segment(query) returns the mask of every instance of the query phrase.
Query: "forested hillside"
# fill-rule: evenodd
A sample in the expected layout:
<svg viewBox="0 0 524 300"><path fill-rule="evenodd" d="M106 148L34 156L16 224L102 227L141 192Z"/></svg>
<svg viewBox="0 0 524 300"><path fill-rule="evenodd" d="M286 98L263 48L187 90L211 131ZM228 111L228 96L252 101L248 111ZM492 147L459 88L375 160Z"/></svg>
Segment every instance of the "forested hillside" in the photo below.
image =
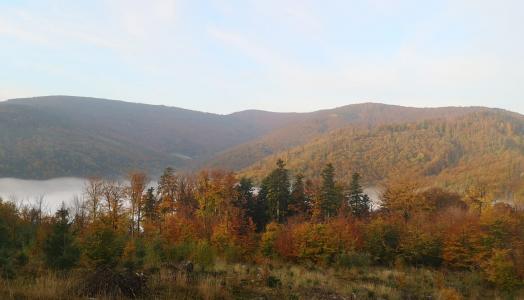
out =
<svg viewBox="0 0 524 300"><path fill-rule="evenodd" d="M417 108L371 103L365 103L346 106L328 110L324 110L302 115L301 119L295 119L293 123L274 130L258 138L227 150L214 157L208 162L207 166L237 170L244 168L266 157L295 146L302 145L331 131L351 125L356 128L372 128L379 125L428 120L439 118L452 119L459 116L478 111L489 110L485 108L473 107L462 108L458 107L436 108Z"/></svg>
<svg viewBox="0 0 524 300"><path fill-rule="evenodd" d="M106 299L140 298L199 299L515 299L524 297L524 216L522 208L524 193L524 116L506 111L482 108L417 109L373 104L365 104L306 114L282 114L258 111L246 111L224 116L160 107L102 100L53 97L34 100L18 100L0 104L0 175L11 174L22 177L98 174L87 178L82 195L56 212L47 215L42 204L0 200L0 298L15 299L40 298L53 299L97 298ZM220 151L226 156L236 153L227 163L249 164L256 156L263 159L238 173L223 169L179 170L196 166ZM382 190L375 203L364 187L379 185ZM165 168L155 185L156 169Z"/></svg>
<svg viewBox="0 0 524 300"><path fill-rule="evenodd" d="M186 167L217 152L246 141L265 133L289 121L286 114L272 114L270 119L261 118L253 120L239 116L231 117L170 107L139 104L110 100L62 96L52 96L26 99L18 99L0 103L0 177L45 178L65 176L114 175L121 175L132 169L146 169L152 171L159 171L161 165L173 165L179 168Z"/></svg>
<svg viewBox="0 0 524 300"><path fill-rule="evenodd" d="M389 178L400 177L412 177L430 184L436 183L441 186L463 192L470 185L483 185L494 197L515 198L515 193L523 193L522 175L524 170L524 118L520 115L503 111L486 111L470 114L453 120L443 119L381 126L376 128L366 129L351 126L325 135L305 145L286 150L253 165L241 173L245 175L261 178L271 170L277 159L282 158L290 168L307 176L317 176L324 165L329 162L337 166L340 171L339 176L342 181L349 182L351 172L360 172L367 185L376 185Z"/></svg>
<svg viewBox="0 0 524 300"><path fill-rule="evenodd" d="M302 145L331 131L351 125L357 128L373 128L379 125L439 118L450 119L487 108L413 108L370 103L353 105L309 113L279 113L251 110L225 115L198 112L178 108L101 99L64 96L50 96L24 99L16 99L0 103L0 177L41 178L100 175L107 176L120 176L133 169L143 169L156 173L161 172L161 166L169 165L186 170L211 167L239 170L271 155L298 145Z"/></svg>

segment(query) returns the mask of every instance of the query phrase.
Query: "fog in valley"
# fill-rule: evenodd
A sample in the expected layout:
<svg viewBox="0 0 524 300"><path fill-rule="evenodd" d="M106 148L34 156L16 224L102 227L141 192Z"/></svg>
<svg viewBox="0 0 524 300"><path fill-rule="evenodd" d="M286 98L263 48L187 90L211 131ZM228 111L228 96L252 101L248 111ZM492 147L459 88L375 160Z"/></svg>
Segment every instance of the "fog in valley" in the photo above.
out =
<svg viewBox="0 0 524 300"><path fill-rule="evenodd" d="M43 203L42 207L45 212L54 213L63 201L67 205L72 202L75 196L82 196L85 183L85 179L79 178L58 178L47 180L25 180L13 178L0 178L0 197L5 200L16 202L19 205L27 205L31 206L36 205L39 200L43 198Z"/></svg>
<svg viewBox="0 0 524 300"><path fill-rule="evenodd" d="M14 202L18 205L24 205L33 206L38 205L39 200L43 198L43 203L42 208L45 213L54 213L60 207L63 201L67 207L71 205L75 197L82 198L87 179L70 177L64 178L58 178L47 180L28 180L12 178L0 178L0 199ZM368 187L363 190L369 195L372 201L372 208L378 208L380 194L380 190L375 187ZM156 184L153 180L148 186L155 186ZM127 183L124 179L123 183Z"/></svg>

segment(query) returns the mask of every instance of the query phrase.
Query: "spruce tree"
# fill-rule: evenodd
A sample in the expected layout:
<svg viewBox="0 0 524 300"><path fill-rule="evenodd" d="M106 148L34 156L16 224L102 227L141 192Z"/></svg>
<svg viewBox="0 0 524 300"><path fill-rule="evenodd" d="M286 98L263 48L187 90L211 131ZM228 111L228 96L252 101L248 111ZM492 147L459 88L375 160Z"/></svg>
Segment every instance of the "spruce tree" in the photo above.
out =
<svg viewBox="0 0 524 300"><path fill-rule="evenodd" d="M347 197L348 199L348 204L352 214L358 217L362 217L368 214L370 209L370 200L368 195L364 193L362 188L360 184L360 178L361 178L359 173L353 173Z"/></svg>
<svg viewBox="0 0 524 300"><path fill-rule="evenodd" d="M179 189L178 177L177 176L174 169L168 166L164 171L159 180L157 190L158 197L162 204L162 214L171 213L175 211L175 202L178 200L176 196Z"/></svg>
<svg viewBox="0 0 524 300"><path fill-rule="evenodd" d="M154 188L150 187L144 196L144 217L147 221L154 222L157 220L158 216L158 204L159 204L154 192Z"/></svg>
<svg viewBox="0 0 524 300"><path fill-rule="evenodd" d="M45 241L43 248L47 265L54 269L63 270L68 270L75 266L79 259L80 253L79 248L76 246L74 237L70 229L71 225L68 219L69 213L62 203L62 207L56 212L53 228L51 233Z"/></svg>
<svg viewBox="0 0 524 300"><path fill-rule="evenodd" d="M258 232L263 232L270 218L269 213L269 208L267 196L269 187L269 176L263 179L259 192L258 190L252 212L253 220L256 226Z"/></svg>
<svg viewBox="0 0 524 300"><path fill-rule="evenodd" d="M234 206L241 209L243 212L244 222L247 223L249 219L255 224L258 230L263 230L265 226L265 213L266 209L263 207L259 207L259 204L254 194L255 188L253 182L250 178L242 177L239 182L236 188L237 197L233 203Z"/></svg>
<svg viewBox="0 0 524 300"><path fill-rule="evenodd" d="M323 218L327 219L336 215L340 206L341 202L341 198L334 179L335 175L335 170L332 164L328 163L324 168L321 174L322 182L320 194L320 207Z"/></svg>
<svg viewBox="0 0 524 300"><path fill-rule="evenodd" d="M289 214L294 215L307 214L308 208L308 200L306 194L305 188L304 177L302 174L297 174L294 179L289 205Z"/></svg>
<svg viewBox="0 0 524 300"><path fill-rule="evenodd" d="M280 158L277 162L277 168L270 173L263 181L260 194L260 200L265 201L268 209L268 215L270 219L281 223L285 221L288 213L288 203L290 196L290 185L288 171L285 167L285 164Z"/></svg>
<svg viewBox="0 0 524 300"><path fill-rule="evenodd" d="M233 203L235 207L247 210L251 210L254 203L254 197L253 193L254 187L252 180L250 178L242 177L236 187L237 196Z"/></svg>

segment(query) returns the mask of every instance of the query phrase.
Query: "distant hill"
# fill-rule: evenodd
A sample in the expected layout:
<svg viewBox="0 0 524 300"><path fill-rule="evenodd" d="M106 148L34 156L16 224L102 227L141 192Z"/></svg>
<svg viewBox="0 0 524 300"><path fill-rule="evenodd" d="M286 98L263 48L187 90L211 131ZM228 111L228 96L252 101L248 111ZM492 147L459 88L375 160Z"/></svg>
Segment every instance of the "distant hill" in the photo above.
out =
<svg viewBox="0 0 524 300"><path fill-rule="evenodd" d="M0 177L47 178L59 176L118 175L136 167L153 171L168 165L183 168L237 144L245 142L268 132L276 127L286 123L287 114L269 114L270 118L246 118L248 112L227 116L200 112L170 107L130 103L119 101L90 98L63 96L51 96L23 99L15 99L0 103Z"/></svg>
<svg viewBox="0 0 524 300"><path fill-rule="evenodd" d="M276 129L249 142L239 145L220 153L209 161L207 165L213 167L237 170L244 168L266 157L293 147L304 144L331 131L352 125L356 128L372 128L380 125L443 118L450 119L470 113L486 110L486 108L474 107L416 108L372 103L363 103L303 114L297 114L300 118L295 117L294 122Z"/></svg>
<svg viewBox="0 0 524 300"><path fill-rule="evenodd" d="M442 127L467 126L456 123L479 119L482 127L472 121L470 135L492 134L494 122L482 121L493 114L502 122L513 122L518 129L521 115L480 107L414 108L371 103L358 104L308 113L278 113L254 110L248 110L226 115L206 113L171 107L133 103L112 100L66 96L48 96L0 102L0 177L12 177L37 179L68 176L88 176L93 175L118 176L134 169L144 169L155 175L167 166L188 170L206 167L213 167L237 170L245 169L244 173L260 177L270 169L276 157L286 157L291 166L314 176L325 162L332 161L345 172L361 170L369 182L378 181L399 168L407 167L426 176L441 176L447 169L467 165L478 158L476 147L467 148L455 140L444 140L433 131L423 131L417 126ZM437 158L460 153L459 165ZM406 145L393 144L384 137L397 135ZM519 145L517 138L512 138L509 145ZM365 157L365 161L357 165L358 157ZM501 138L497 134L490 137L497 141ZM493 140L485 139L486 144L492 144ZM485 150L484 144L474 145ZM485 155L495 155L487 149ZM519 154L514 151L503 155Z"/></svg>
<svg viewBox="0 0 524 300"><path fill-rule="evenodd" d="M415 177L430 185L435 184L456 190L461 190L472 184L481 184L495 197L513 198L515 192L524 193L524 117L518 114L500 110L490 109L452 118L448 114L446 118L388 125L367 129L350 126L324 135L306 144L283 151L260 161L243 170L241 174L260 179L273 169L277 159L281 157L292 171L302 173L309 177L317 177L326 163L333 163L336 168L339 179L344 182L349 182L352 171L361 173L367 185L380 184L384 179L408 176Z"/></svg>

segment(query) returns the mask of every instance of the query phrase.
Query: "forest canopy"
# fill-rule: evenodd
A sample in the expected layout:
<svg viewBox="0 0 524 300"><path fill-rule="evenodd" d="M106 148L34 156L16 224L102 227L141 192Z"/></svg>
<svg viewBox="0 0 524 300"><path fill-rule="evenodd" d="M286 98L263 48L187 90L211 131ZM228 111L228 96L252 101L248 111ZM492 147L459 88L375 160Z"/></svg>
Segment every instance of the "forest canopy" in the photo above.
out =
<svg viewBox="0 0 524 300"><path fill-rule="evenodd" d="M369 196L364 193L360 174L354 171L349 181L338 180L336 165L328 163L322 169L319 177L311 178L289 169L283 160L279 160L258 188L252 179L221 170L205 170L192 175L181 175L171 168L167 168L154 187L147 187L148 177L144 172L131 172L126 183L93 177L86 183L84 200L71 207L64 206L53 215L46 215L34 207L18 207L9 202L0 202L0 270L3 283L53 274L84 274L83 279L71 282L66 294L79 296L118 295L129 297L177 295L181 290L162 290L167 276L194 276L200 282L218 270L220 264L260 265L251 274L228 268L238 278L252 278L253 282L262 280L268 290L258 290L253 286L235 282L221 288L221 292L231 297L248 289L264 294L306 296L297 285L286 290L279 286L284 278L278 266L296 266L319 272L332 269L346 276L356 269L378 270L382 268L402 271L412 268L409 274L417 274L418 270L428 270L429 287L404 290L399 273L391 278L392 282L387 293L401 298L436 296L442 289L462 297L476 298L479 292L495 295L514 296L521 292L524 275L524 211L513 205L490 200L482 186L472 187L464 195L437 187L424 186L423 182L401 177L385 182L380 204L374 207ZM318 286L330 293L369 295L378 292L361 285L353 285L350 291L325 284ZM443 281L435 288L437 277L444 273L453 274L454 281ZM187 293L201 298L202 289L197 289ZM477 283L463 281L478 275ZM0 293L6 293L5 285L0 285ZM310 282L307 289L315 287Z"/></svg>

